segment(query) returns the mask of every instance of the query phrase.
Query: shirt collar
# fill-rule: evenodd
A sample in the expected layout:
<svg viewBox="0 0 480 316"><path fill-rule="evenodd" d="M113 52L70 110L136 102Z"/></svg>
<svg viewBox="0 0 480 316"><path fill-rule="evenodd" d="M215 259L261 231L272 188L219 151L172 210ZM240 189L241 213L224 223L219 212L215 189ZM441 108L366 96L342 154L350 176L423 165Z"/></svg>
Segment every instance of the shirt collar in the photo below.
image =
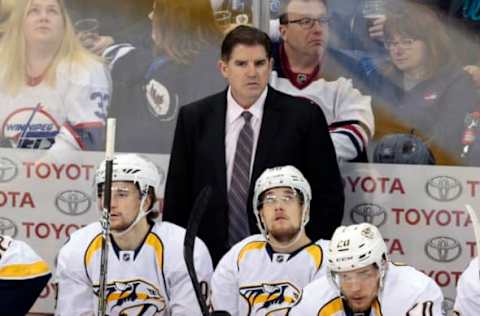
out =
<svg viewBox="0 0 480 316"><path fill-rule="evenodd" d="M241 113L246 110L236 102L231 93L231 87L229 87L227 93L227 123L230 124L241 116ZM255 102L248 110L252 114L254 119L261 119L262 115L263 115L264 105L266 98L268 90L268 85Z"/></svg>

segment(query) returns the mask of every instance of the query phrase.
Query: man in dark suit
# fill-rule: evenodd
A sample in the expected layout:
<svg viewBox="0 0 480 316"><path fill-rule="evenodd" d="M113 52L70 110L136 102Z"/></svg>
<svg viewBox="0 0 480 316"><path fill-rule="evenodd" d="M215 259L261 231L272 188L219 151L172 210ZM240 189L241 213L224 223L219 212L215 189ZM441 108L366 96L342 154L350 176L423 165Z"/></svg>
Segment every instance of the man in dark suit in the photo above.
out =
<svg viewBox="0 0 480 316"><path fill-rule="evenodd" d="M231 193L238 184L231 179L236 177L236 160L239 149L236 145L240 140L244 126L250 124L253 131L253 145L251 160L248 164L250 182L245 193L246 222L248 233L256 233L255 218L252 209L253 183L266 168L283 165L292 165L300 169L312 186L312 198L310 222L307 226L307 233L315 240L321 237L329 238L340 223L343 215L344 199L343 188L334 150L325 119L321 109L305 99L290 96L268 87L268 81L273 62L270 39L263 31L247 26L239 26L228 34L223 41L219 66L221 73L229 83L229 89L182 107L178 117L165 191L164 219L185 227L188 220L194 199L201 189L209 185L214 190L200 227L199 236L208 246L215 264L235 241L230 237L237 228L232 226L232 217L237 215L232 212ZM243 113L249 111L251 120L244 120Z"/></svg>

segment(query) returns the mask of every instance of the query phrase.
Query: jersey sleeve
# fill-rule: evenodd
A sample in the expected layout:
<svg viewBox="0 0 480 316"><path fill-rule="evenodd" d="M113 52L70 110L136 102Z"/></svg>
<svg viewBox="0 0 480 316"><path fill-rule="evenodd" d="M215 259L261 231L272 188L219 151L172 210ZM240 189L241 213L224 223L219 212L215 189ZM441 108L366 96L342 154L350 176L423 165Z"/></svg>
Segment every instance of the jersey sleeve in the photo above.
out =
<svg viewBox="0 0 480 316"><path fill-rule="evenodd" d="M195 294L192 283L187 270L184 260L182 259L175 264L170 277L167 276L170 300L169 302L170 314L172 316L191 315L201 315L200 307ZM213 272L212 260L205 244L198 237L195 242L194 257L194 263L197 277L205 296L208 296L210 280Z"/></svg>
<svg viewBox="0 0 480 316"><path fill-rule="evenodd" d="M311 283L305 287L302 291L300 298L290 310L289 310L287 315L292 316L317 315L316 304L316 299L314 293L316 292L314 286L315 283Z"/></svg>
<svg viewBox="0 0 480 316"><path fill-rule="evenodd" d="M440 288L434 281L427 277L428 281L425 288L419 295L414 306L407 312L406 316L442 316L442 303L444 299L442 292Z"/></svg>
<svg viewBox="0 0 480 316"><path fill-rule="evenodd" d="M334 121L330 123L329 128L332 139L338 158L342 160L352 160L358 157L366 150L369 140L373 137L374 131L374 118L371 106L371 97L362 95L359 90L355 89L350 81L341 77L338 81L338 87L334 115Z"/></svg>
<svg viewBox="0 0 480 316"><path fill-rule="evenodd" d="M79 73L68 80L64 100L66 111L66 120L63 124L52 148L58 149L70 149L93 150L102 149L104 134L104 129L111 92L111 79L105 66L97 62L92 62L92 64L84 69L79 70Z"/></svg>
<svg viewBox="0 0 480 316"><path fill-rule="evenodd" d="M463 316L466 315L477 315L480 310L480 283L478 269L478 259L471 262L469 266L462 275L459 280L457 288L457 294L455 302L454 309L457 313L457 315Z"/></svg>
<svg viewBox="0 0 480 316"><path fill-rule="evenodd" d="M212 278L212 304L215 311L228 311L232 316L239 315L239 308L238 304L239 300L239 291L238 268L237 262L238 252L235 247L225 254L218 264Z"/></svg>
<svg viewBox="0 0 480 316"><path fill-rule="evenodd" d="M57 284L57 298L55 315L59 316L74 315L93 315L95 311L94 308L92 298L94 294L92 286L86 274L81 253L80 253L78 245L74 245L74 241L70 240L61 249L58 255L56 272L55 277L55 281Z"/></svg>

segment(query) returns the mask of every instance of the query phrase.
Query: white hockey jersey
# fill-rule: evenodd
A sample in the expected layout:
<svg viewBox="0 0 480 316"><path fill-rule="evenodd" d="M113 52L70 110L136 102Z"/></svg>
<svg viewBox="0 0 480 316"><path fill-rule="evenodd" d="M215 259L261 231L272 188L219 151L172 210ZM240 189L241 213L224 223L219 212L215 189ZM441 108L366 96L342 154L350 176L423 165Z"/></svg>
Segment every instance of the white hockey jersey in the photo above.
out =
<svg viewBox="0 0 480 316"><path fill-rule="evenodd" d="M409 266L398 266L389 262L388 270L384 280L384 287L381 295L373 304L370 314L370 316L442 316L442 312L441 307L443 299L443 295L440 288L434 281L424 274L417 270ZM325 276L313 282L303 289L302 296L297 305L292 308L289 314L291 316L345 316L341 294L337 287Z"/></svg>
<svg viewBox="0 0 480 316"><path fill-rule="evenodd" d="M236 244L221 260L215 270L212 280L212 302L214 309L227 311L233 316L268 315L286 315L290 306L299 298L301 289L313 280L326 274L326 262L324 249L326 249L328 241L322 240L308 245L291 254L275 253L268 244L263 236L258 234L249 237Z"/></svg>
<svg viewBox="0 0 480 316"><path fill-rule="evenodd" d="M48 264L35 253L32 248L22 241L13 239L7 236L0 235L0 280L26 280L35 278L49 274L50 272Z"/></svg>
<svg viewBox="0 0 480 316"><path fill-rule="evenodd" d="M107 315L156 315L160 316L173 315L202 315L183 259L183 244L185 229L167 222L161 222L153 225L141 246L135 251L123 251L109 242L107 282ZM58 284L58 293L56 315L67 316L96 315L98 306L98 292L101 251L101 227L99 223L93 223L75 232L59 252L56 276ZM197 238L195 246L194 261L198 279L206 291L213 271L212 263L208 250L203 242Z"/></svg>
<svg viewBox="0 0 480 316"><path fill-rule="evenodd" d="M457 294L454 307L454 311L461 316L475 316L480 315L480 291L479 258L477 257L472 260L466 270L462 274L459 280L457 288Z"/></svg>
<svg viewBox="0 0 480 316"><path fill-rule="evenodd" d="M47 149L53 147L59 149L79 149L92 150L102 148L103 144L102 135L105 123L111 92L111 84L106 67L97 61L92 61L84 65L69 65L62 63L58 66L55 87L53 88L44 81L35 86L26 86L20 89L17 95L13 96L0 89L0 98L2 106L0 108L1 146L6 147L38 149Z"/></svg>
<svg viewBox="0 0 480 316"><path fill-rule="evenodd" d="M316 103L322 109L329 127L331 136L336 152L338 159L348 161L356 158L365 151L369 140L373 137L374 131L374 118L371 106L371 97L362 95L359 90L354 88L351 81L344 78L340 78L334 81L327 81L322 78L312 81L309 85L302 89L297 88L290 82L288 78L278 77L277 73L273 70L270 81L270 85L274 88L288 94L306 98Z"/></svg>

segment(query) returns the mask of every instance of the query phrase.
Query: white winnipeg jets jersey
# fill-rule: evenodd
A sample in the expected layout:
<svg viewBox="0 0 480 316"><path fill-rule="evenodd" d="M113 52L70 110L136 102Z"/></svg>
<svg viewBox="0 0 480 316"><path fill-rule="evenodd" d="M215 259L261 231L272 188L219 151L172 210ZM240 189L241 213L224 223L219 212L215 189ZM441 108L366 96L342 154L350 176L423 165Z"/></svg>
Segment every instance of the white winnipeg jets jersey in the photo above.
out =
<svg viewBox="0 0 480 316"><path fill-rule="evenodd" d="M477 257L472 260L466 270L462 274L459 280L457 288L457 294L455 303L454 310L458 315L463 316L475 316L480 315L480 281L479 258Z"/></svg>
<svg viewBox="0 0 480 316"><path fill-rule="evenodd" d="M286 315L290 306L298 299L302 288L310 282L326 273L326 262L324 249L326 249L328 241L322 240L308 245L291 254L281 253L275 253L262 235L253 235L236 244L221 260L215 270L212 280L212 303L215 310L226 310L233 316L268 315Z"/></svg>
<svg viewBox="0 0 480 316"><path fill-rule="evenodd" d="M22 241L13 239L7 236L0 235L0 280L24 280L31 279L46 275L50 273L48 264L35 253L32 248Z"/></svg>
<svg viewBox="0 0 480 316"><path fill-rule="evenodd" d="M91 61L85 64L68 65L64 63L59 64L57 69L56 82L54 88L44 81L35 86L23 86L16 95L11 95L0 88L0 125L2 129L0 138L2 147L7 147L37 149L48 149L52 147L59 149L83 149L88 150L99 149L104 144L101 135L103 131L111 92L111 84L106 67L97 61Z"/></svg>
<svg viewBox="0 0 480 316"><path fill-rule="evenodd" d="M106 292L107 308L106 312L109 316L116 315L156 315L160 316L175 315L202 315L183 259L183 244L185 229L168 222L155 223L140 247L134 251L123 251L109 242L109 250ZM98 306L98 292L101 251L101 227L99 223L93 223L75 232L59 252L56 276L58 284L58 293L56 314L61 316L96 315ZM211 258L205 244L197 238L195 245L194 261L198 279L202 284L202 288L206 291L213 271Z"/></svg>
<svg viewBox="0 0 480 316"><path fill-rule="evenodd" d="M398 266L389 262L384 282L384 287L379 298L375 300L371 309L370 316L442 316L441 306L443 299L443 295L440 288L434 281L424 274L417 270L409 266ZM341 296L339 290L327 276L313 282L304 288L302 296L297 305L292 308L289 314L291 316L346 316Z"/></svg>
<svg viewBox="0 0 480 316"><path fill-rule="evenodd" d="M322 109L329 127L331 137L339 160L351 160L356 158L366 149L369 139L374 135L374 119L371 106L371 97L363 95L356 89L352 86L352 82L342 77L334 81L327 81L322 78L313 81L309 85L302 89L297 88L290 82L288 78L278 77L274 70L270 80L270 85L274 88L288 94L309 99L317 104Z"/></svg>

